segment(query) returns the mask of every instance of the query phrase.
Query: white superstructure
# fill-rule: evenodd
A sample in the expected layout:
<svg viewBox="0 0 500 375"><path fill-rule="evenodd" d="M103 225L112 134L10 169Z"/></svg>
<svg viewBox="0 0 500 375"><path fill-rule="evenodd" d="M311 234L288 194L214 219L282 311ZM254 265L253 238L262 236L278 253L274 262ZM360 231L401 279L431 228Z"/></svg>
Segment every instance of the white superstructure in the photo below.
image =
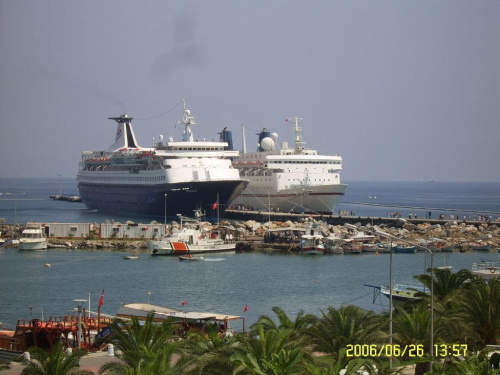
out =
<svg viewBox="0 0 500 375"><path fill-rule="evenodd" d="M332 214L337 204L344 194L347 186L340 183L340 172L342 168L342 159L340 155L320 155L317 150L310 150L305 148L300 124L301 118L293 117L293 121L295 137L295 147L291 149L285 141L278 150L276 143L278 135L264 129L259 135L258 147L256 152L245 152L247 146L243 146L244 151L233 162L234 167L239 169L241 178L249 180L248 186L237 199L233 202L233 206L242 205L251 209L258 210L288 212L304 212Z"/></svg>
<svg viewBox="0 0 500 375"><path fill-rule="evenodd" d="M168 211L169 216L174 216L178 213L189 214L196 209L207 210L217 200L223 210L245 187L248 182L241 179L238 172L231 164L231 158L237 157L238 153L230 148L230 142L225 141L228 132L224 129L221 134L221 142L195 141L191 127L196 123L183 100L183 119L177 123L185 126L182 141L174 141L172 137L164 143L162 135L149 149L138 145L131 124L132 118L125 115L111 119L116 121L118 125L114 144L105 151L83 151L78 178L80 195L83 202L89 209L112 212L162 216Z"/></svg>
<svg viewBox="0 0 500 375"><path fill-rule="evenodd" d="M48 245L48 241L44 236L40 225L34 224L27 224L21 235L19 239L19 243L18 248L20 250L46 250Z"/></svg>

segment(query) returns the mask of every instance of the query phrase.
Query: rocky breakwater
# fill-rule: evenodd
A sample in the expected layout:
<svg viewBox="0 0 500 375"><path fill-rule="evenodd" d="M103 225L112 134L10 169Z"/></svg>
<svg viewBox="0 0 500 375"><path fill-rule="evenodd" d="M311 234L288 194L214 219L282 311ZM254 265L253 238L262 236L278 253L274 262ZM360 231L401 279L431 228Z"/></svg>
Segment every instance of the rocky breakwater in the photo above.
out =
<svg viewBox="0 0 500 375"><path fill-rule="evenodd" d="M333 236L343 239L349 239L354 237L356 233L375 234L374 242L388 242L375 232L380 231L385 232L392 236L400 238L399 245L407 244L404 240L420 245L429 247L436 251L444 250L462 252L482 249L488 251L497 252L500 247L500 223L490 223L468 224L463 222L451 221L441 224L420 223L416 224L403 221L396 226L391 226L382 224L373 226L369 224L363 225L357 223L348 227L341 225L331 225L326 222L312 218L307 218L297 221L273 221L265 223L260 223L252 220L231 224L237 232L235 238L242 242L263 242L267 233L275 233L281 229L285 232L288 228L293 234L287 237L288 240L297 240L306 228L306 220L317 224L324 237ZM398 239L393 239L393 244L398 244Z"/></svg>

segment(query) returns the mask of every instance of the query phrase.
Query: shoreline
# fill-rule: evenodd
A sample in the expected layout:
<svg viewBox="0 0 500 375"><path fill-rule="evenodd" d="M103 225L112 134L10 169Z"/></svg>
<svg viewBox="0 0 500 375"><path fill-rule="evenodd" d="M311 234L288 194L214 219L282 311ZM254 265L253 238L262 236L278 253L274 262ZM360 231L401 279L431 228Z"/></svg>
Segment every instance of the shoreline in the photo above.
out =
<svg viewBox="0 0 500 375"><path fill-rule="evenodd" d="M294 230L292 228L304 228L304 224L308 219L316 223L325 237L331 234L345 238L353 234L343 225L354 226L358 232L369 233L379 230L387 231L391 235L399 237L405 240L414 242L440 239L443 247L454 246L454 252L463 252L472 251L472 244L490 245L490 252L497 252L500 247L500 218L493 221L469 221L391 218L377 217L332 216L267 212L227 210L219 226L229 227L237 244L237 251L290 251L296 242L282 242L268 243L264 242L264 236L268 229ZM71 236L67 237L48 237L49 248L71 249L69 248L107 249L125 252L129 250L148 254L146 241L150 238L132 238L100 237L90 232L88 236L80 237ZM25 225L1 223L0 230L7 238L12 238L14 232L20 234ZM204 221L203 225L212 226L215 230L218 226ZM375 237L375 241L384 239ZM150 224L159 225L155 221ZM434 250L439 252L439 247ZM77 225L69 223L65 225ZM120 226L120 222L115 225Z"/></svg>

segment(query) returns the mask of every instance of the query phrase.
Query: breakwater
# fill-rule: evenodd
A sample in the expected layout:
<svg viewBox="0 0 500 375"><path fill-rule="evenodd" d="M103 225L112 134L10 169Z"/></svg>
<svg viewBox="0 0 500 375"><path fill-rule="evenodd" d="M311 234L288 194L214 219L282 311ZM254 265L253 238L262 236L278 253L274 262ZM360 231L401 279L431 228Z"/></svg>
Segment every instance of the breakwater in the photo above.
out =
<svg viewBox="0 0 500 375"><path fill-rule="evenodd" d="M370 233L381 229L404 240L417 242L439 239L443 246L453 247L455 251L466 252L480 245L486 246L495 253L500 246L500 222L439 220L368 217L312 215L269 212L241 211L226 210L220 225L229 230L237 243L239 249L252 250L269 250L274 244L276 249L288 250L292 247L288 243L264 244L264 236L269 229L278 229L297 228L305 230L305 221L311 220L317 223L324 236L334 235L346 239L353 235L352 231L345 227L345 223L356 227L359 232ZM147 238L129 235L117 236L118 231L130 226L129 228L154 226L165 227L155 222L148 224L138 224L129 222L125 224L116 223L112 224L108 232L98 228L99 224L78 224L92 229L87 234L78 236L79 230L70 236L49 236L49 246L53 248L69 248L114 249L118 251L132 251L147 252ZM18 237L24 226L11 224L3 224L0 229L6 238ZM203 221L202 225L209 230L218 229L218 224ZM127 233L148 233L148 230L135 232L127 230ZM176 221L166 227L178 226ZM71 229L75 224L65 224ZM300 234L296 232L295 239L299 238ZM383 238L375 238L377 242ZM113 233L114 226L117 231Z"/></svg>

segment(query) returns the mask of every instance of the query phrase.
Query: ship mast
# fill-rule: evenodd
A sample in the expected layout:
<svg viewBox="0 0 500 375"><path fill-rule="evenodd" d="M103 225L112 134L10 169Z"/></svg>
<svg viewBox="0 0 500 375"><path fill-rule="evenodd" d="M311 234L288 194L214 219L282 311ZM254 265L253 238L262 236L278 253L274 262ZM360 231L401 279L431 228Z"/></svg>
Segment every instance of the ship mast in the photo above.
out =
<svg viewBox="0 0 500 375"><path fill-rule="evenodd" d="M195 125L196 123L189 110L186 105L185 99L184 98L182 99L183 103L183 117L182 121L178 121L177 124L183 124L185 129L184 128L183 137L183 141L188 142L193 142L194 140L193 131L192 133L191 125Z"/></svg>
<svg viewBox="0 0 500 375"><path fill-rule="evenodd" d="M301 153L304 149L305 141L303 141L302 134L302 129L300 125L300 123L303 119L296 116L291 119L287 118L287 121L292 120L293 120L294 125L295 141L295 152L297 153Z"/></svg>

